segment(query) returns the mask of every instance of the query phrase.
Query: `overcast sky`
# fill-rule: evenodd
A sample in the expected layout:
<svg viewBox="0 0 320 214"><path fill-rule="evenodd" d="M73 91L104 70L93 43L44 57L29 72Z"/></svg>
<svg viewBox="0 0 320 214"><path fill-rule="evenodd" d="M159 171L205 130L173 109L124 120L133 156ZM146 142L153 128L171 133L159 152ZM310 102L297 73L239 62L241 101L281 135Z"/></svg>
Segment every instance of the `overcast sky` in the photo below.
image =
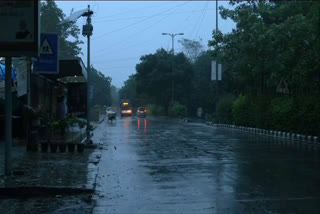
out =
<svg viewBox="0 0 320 214"><path fill-rule="evenodd" d="M100 71L106 75L112 77L112 84L119 88L130 75L136 72L135 65L139 62L140 56L153 53L159 48L163 48L167 50L171 50L171 37L160 35L164 32L171 33L184 33L184 35L175 37L175 52L181 52L181 46L178 40L184 38L197 40L202 39L203 45L207 46L208 40L211 40L212 31L215 27L216 20L215 15L216 1L109 1L56 1L57 5L62 9L68 17L73 7L75 11L87 8L88 3L94 12L92 22L94 29L91 41L91 64ZM230 32L236 25L230 20L222 20L219 15L219 28L223 33ZM82 48L83 55L81 56L85 64L87 63L87 39L82 36L80 37L85 42ZM77 23L81 30L85 22L85 18L80 18ZM230 7L227 1L219 1L219 6Z"/></svg>

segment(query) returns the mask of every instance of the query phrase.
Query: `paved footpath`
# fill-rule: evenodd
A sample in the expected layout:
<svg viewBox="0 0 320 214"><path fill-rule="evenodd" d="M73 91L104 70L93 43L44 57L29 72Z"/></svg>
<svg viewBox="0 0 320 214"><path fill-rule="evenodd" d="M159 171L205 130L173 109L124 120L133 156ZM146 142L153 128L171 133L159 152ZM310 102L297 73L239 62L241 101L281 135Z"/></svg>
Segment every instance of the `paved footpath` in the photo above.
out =
<svg viewBox="0 0 320 214"><path fill-rule="evenodd" d="M94 133L93 139L94 145L85 149L83 153L73 152L75 153L58 153L27 152L23 146L14 147L12 153L13 169L16 173L13 177L1 178L0 191L0 213L61 213L92 213L92 194L95 189L96 177L99 169L98 166L101 154L101 148L96 141L97 137L95 133L100 127L98 126Z"/></svg>

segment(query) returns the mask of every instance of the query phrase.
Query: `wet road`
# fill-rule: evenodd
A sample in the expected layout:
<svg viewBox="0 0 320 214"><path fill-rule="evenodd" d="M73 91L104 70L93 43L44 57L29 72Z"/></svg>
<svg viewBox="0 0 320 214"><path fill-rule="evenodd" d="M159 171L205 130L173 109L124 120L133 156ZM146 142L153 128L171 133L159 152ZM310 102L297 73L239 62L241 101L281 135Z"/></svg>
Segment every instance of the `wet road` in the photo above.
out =
<svg viewBox="0 0 320 214"><path fill-rule="evenodd" d="M186 123L173 120L149 117L145 120L134 117L127 118L117 118L116 122L112 123L105 121L97 130L100 137L100 142L107 149L103 150L99 168L94 213L243 213L320 213L320 151L312 147L306 147L300 144L284 142L269 138L228 130L220 129L198 123Z"/></svg>

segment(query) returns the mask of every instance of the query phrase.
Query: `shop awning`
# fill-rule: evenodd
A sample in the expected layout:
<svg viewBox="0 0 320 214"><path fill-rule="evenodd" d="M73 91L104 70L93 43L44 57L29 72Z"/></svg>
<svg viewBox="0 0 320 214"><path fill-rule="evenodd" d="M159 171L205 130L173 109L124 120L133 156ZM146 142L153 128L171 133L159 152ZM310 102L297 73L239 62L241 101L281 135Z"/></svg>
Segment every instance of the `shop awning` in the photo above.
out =
<svg viewBox="0 0 320 214"><path fill-rule="evenodd" d="M64 83L73 83L86 82L87 76L86 68L81 58L80 57L76 57L74 58L64 58L59 60L59 74L41 74L45 77L52 80L57 80Z"/></svg>

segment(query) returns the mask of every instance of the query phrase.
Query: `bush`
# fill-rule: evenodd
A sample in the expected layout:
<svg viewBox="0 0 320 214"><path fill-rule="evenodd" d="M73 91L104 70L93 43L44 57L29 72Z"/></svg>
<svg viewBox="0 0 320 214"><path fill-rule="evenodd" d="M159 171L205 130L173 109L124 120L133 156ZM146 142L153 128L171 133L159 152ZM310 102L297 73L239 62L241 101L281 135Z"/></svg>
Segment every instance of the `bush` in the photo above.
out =
<svg viewBox="0 0 320 214"><path fill-rule="evenodd" d="M247 126L263 128L270 128L272 123L270 105L270 97L262 95L254 96L245 95L245 96L241 95L233 102L232 109L232 116L233 120L236 125L240 125Z"/></svg>
<svg viewBox="0 0 320 214"><path fill-rule="evenodd" d="M233 103L232 108L232 115L235 125L242 125L247 126L250 124L249 117L249 100L247 96L240 95Z"/></svg>
<svg viewBox="0 0 320 214"><path fill-rule="evenodd" d="M249 121L250 126L268 129L273 126L272 125L272 119L270 106L271 102L271 98L267 96L261 95L257 95L259 96L249 97L249 113L250 123Z"/></svg>
<svg viewBox="0 0 320 214"><path fill-rule="evenodd" d="M235 99L233 95L224 95L219 101L217 107L218 117L218 121L224 123L232 123L233 120L232 115L232 106Z"/></svg>
<svg viewBox="0 0 320 214"><path fill-rule="evenodd" d="M217 122L215 117L215 113L211 113L210 115L210 113L206 113L205 116L205 120L208 121L213 122Z"/></svg>
<svg viewBox="0 0 320 214"><path fill-rule="evenodd" d="M272 98L261 95L253 97L248 95L244 96L240 95L233 103L232 108L232 112L233 122L237 125L256 127L291 132L319 136L320 134L320 99L315 95L306 95L294 97L286 97L288 96ZM219 111L223 111L223 105L221 104Z"/></svg>
<svg viewBox="0 0 320 214"><path fill-rule="evenodd" d="M165 111L164 107L152 104L148 104L146 108L147 108L147 113L151 115L158 116L163 116L165 115Z"/></svg>
<svg viewBox="0 0 320 214"><path fill-rule="evenodd" d="M293 103L291 118L291 122L292 128L295 132L304 134L320 136L320 101L318 96L314 95L314 96L310 95L308 96L299 96L294 98Z"/></svg>
<svg viewBox="0 0 320 214"><path fill-rule="evenodd" d="M287 131L288 131L293 127L289 127L293 124L291 124L291 119L293 115L292 112L293 103L293 99L288 97L285 97L281 98L274 98L271 102L270 108L271 112L271 114L272 128L276 130Z"/></svg>
<svg viewBox="0 0 320 214"><path fill-rule="evenodd" d="M174 102L170 103L168 111L169 116L172 117L178 118L182 118L187 116L187 107L177 102Z"/></svg>

